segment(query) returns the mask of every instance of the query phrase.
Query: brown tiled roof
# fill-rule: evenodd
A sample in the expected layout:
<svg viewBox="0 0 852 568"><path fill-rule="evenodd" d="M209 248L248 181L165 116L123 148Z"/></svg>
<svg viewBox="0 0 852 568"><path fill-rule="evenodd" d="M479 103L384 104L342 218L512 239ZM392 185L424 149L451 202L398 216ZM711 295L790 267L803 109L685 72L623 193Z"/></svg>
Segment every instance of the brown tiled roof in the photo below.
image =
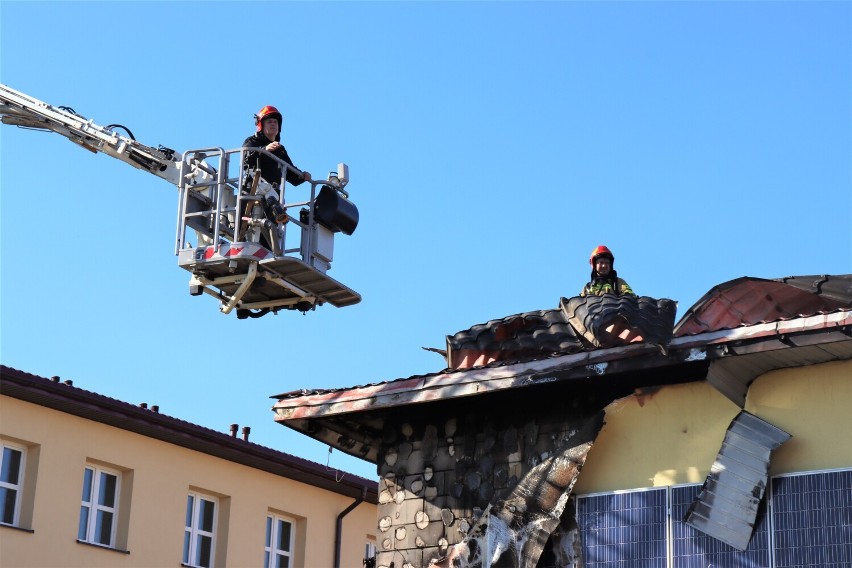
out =
<svg viewBox="0 0 852 568"><path fill-rule="evenodd" d="M452 368L481 366L497 360L529 360L555 353L574 353L584 350L583 345L561 309L553 309L527 312L489 321L459 332L446 338L448 367Z"/></svg>
<svg viewBox="0 0 852 568"><path fill-rule="evenodd" d="M622 309L617 302L629 298L610 296L614 303L583 310L585 298L562 298L560 308L519 313L479 324L446 337L448 368L467 368L485 365L495 361L526 361L557 354L570 354L599 347L592 332L607 311ZM675 335L682 336L818 314L852 307L852 275L797 276L775 279L743 277L715 286L685 314L675 329ZM674 315L674 302L639 296L641 314L658 316L661 323L671 331ZM663 343L672 336L646 320L644 327Z"/></svg>
<svg viewBox="0 0 852 568"><path fill-rule="evenodd" d="M49 379L0 365L0 391L4 395L112 426L207 454L357 499L366 491L366 500L375 505L378 501L377 482L349 474L340 479L340 473L329 469L323 465L166 415L150 409L124 402L61 382L57 378Z"/></svg>
<svg viewBox="0 0 852 568"><path fill-rule="evenodd" d="M605 332L620 318L639 331L638 339L657 344L666 344L671 337L677 303L670 300L646 297L606 295L568 298L562 298L558 309L527 312L493 320L447 336L446 362L451 370L478 367L499 361L528 361L558 354L562 355L622 344L620 339Z"/></svg>

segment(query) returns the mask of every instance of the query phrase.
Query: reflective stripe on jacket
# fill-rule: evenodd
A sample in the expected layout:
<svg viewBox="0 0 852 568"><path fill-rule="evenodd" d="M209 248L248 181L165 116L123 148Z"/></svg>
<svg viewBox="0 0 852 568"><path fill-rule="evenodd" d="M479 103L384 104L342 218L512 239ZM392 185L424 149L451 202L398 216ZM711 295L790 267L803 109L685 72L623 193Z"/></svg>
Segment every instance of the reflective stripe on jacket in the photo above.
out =
<svg viewBox="0 0 852 568"><path fill-rule="evenodd" d="M614 290L612 280L598 279L585 285L580 295L583 296L591 295L600 296L606 294L629 295L636 295L629 285L621 278L617 278L617 283Z"/></svg>

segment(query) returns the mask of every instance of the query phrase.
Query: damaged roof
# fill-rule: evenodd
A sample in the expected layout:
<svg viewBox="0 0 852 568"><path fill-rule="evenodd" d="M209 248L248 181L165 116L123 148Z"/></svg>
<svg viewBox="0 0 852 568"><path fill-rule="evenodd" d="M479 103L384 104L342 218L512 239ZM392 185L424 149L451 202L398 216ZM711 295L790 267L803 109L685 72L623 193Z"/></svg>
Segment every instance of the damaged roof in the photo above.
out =
<svg viewBox="0 0 852 568"><path fill-rule="evenodd" d="M742 277L716 286L689 309L673 331L674 336L690 335L830 312L840 309L852 308L852 275L813 275L769 279ZM608 308L603 308L591 313L584 311L586 298L575 297L561 300L558 308L520 313L493 320L447 336L446 360L448 368L455 369L482 366L497 361L522 361L607 347L596 342L591 333L577 333L592 326L577 325L577 320L597 316ZM644 326L655 338L668 340L672 334L670 323L668 337L663 329L653 329L654 321L649 319ZM656 320L661 324L668 324L666 311L675 307L666 305L667 300L660 300ZM639 302L653 299L640 297Z"/></svg>
<svg viewBox="0 0 852 568"><path fill-rule="evenodd" d="M463 359L466 353L482 354L481 365L488 359L494 360L501 355L500 359L512 358L517 360L532 359L555 353L574 353L584 350L582 342L568 321L563 310L557 309L534 311L513 315L476 325L446 338L448 361ZM459 367L450 362L449 367Z"/></svg>
<svg viewBox="0 0 852 568"><path fill-rule="evenodd" d="M794 276L771 280L747 277L739 278L714 287L689 309L675 327L674 336L688 335L813 315L852 308L852 275L812 275L808 276Z"/></svg>
<svg viewBox="0 0 852 568"><path fill-rule="evenodd" d="M481 324L447 337L446 361L449 369L461 369L481 366L497 361L525 361L558 354L562 355L643 341L659 344L669 342L677 304L671 300L646 297L606 295L562 298L557 309L518 314ZM616 329L613 323L619 320L629 322L642 331L619 338L618 332L608 333L605 329Z"/></svg>
<svg viewBox="0 0 852 568"><path fill-rule="evenodd" d="M439 404L469 396L512 392L516 389L545 384L594 380L603 389L610 378L623 385L629 376L641 377L646 386L708 379L736 403L741 403L748 384L759 375L773 369L791 367L852 358L852 275L834 276L805 276L776 279L740 278L717 286L685 313L664 349L652 343L642 342L599 348L579 340L568 324L564 309L519 314L478 325L448 337L448 359L463 348L480 350L488 356L477 359L488 364L472 367L448 368L440 372L343 389L302 390L275 395L275 420L352 455L374 462L376 441L381 438L382 414L413 404Z"/></svg>

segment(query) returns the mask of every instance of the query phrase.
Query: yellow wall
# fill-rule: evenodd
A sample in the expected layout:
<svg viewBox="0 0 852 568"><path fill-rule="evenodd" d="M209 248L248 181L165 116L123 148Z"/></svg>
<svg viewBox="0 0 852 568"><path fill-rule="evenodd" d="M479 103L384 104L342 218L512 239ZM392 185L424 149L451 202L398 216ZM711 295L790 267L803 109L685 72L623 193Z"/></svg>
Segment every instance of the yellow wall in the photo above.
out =
<svg viewBox="0 0 852 568"><path fill-rule="evenodd" d="M32 523L33 534L0 526L0 563L4 568L22 566L138 567L177 566L181 563L187 493L193 488L220 497L219 513L229 512L223 530L217 537L217 566L262 566L266 516L270 509L297 519L295 566L326 568L333 566L336 516L355 500L314 487L204 454L12 398L0 397L0 434L5 440L39 445ZM76 543L83 474L87 459L133 471L127 546L128 554ZM376 507L364 502L343 519L342 566L361 566L366 538L375 535Z"/></svg>
<svg viewBox="0 0 852 568"><path fill-rule="evenodd" d="M770 471L773 475L805 470L844 468L852 465L852 361L839 361L806 368L784 369L770 372L758 378L753 384L748 394L746 410L790 433L793 437L779 448L773 452Z"/></svg>
<svg viewBox="0 0 852 568"><path fill-rule="evenodd" d="M703 483L719 450L727 429L740 408L705 382L663 387L654 394L627 397L607 407L606 423L592 448L574 489L574 494L581 494L687 483ZM746 410L793 435L792 439L773 452L770 470L772 474L852 466L852 371L852 360L770 372L754 380L748 396Z"/></svg>

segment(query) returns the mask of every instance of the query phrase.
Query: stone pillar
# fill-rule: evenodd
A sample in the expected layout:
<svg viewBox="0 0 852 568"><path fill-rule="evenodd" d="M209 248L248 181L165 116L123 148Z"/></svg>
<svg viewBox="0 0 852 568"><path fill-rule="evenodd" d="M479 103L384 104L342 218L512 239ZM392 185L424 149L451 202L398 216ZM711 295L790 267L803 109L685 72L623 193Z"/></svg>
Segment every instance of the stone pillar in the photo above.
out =
<svg viewBox="0 0 852 568"><path fill-rule="evenodd" d="M603 422L603 412L566 416L560 413L531 417L493 417L484 412L472 412L464 415L445 416L432 422L386 424L379 466L379 509L377 566L385 568L420 568L443 559L448 566L451 557L455 566L489 566L499 558L499 566L534 567L549 536L557 527L571 489L588 451Z"/></svg>

